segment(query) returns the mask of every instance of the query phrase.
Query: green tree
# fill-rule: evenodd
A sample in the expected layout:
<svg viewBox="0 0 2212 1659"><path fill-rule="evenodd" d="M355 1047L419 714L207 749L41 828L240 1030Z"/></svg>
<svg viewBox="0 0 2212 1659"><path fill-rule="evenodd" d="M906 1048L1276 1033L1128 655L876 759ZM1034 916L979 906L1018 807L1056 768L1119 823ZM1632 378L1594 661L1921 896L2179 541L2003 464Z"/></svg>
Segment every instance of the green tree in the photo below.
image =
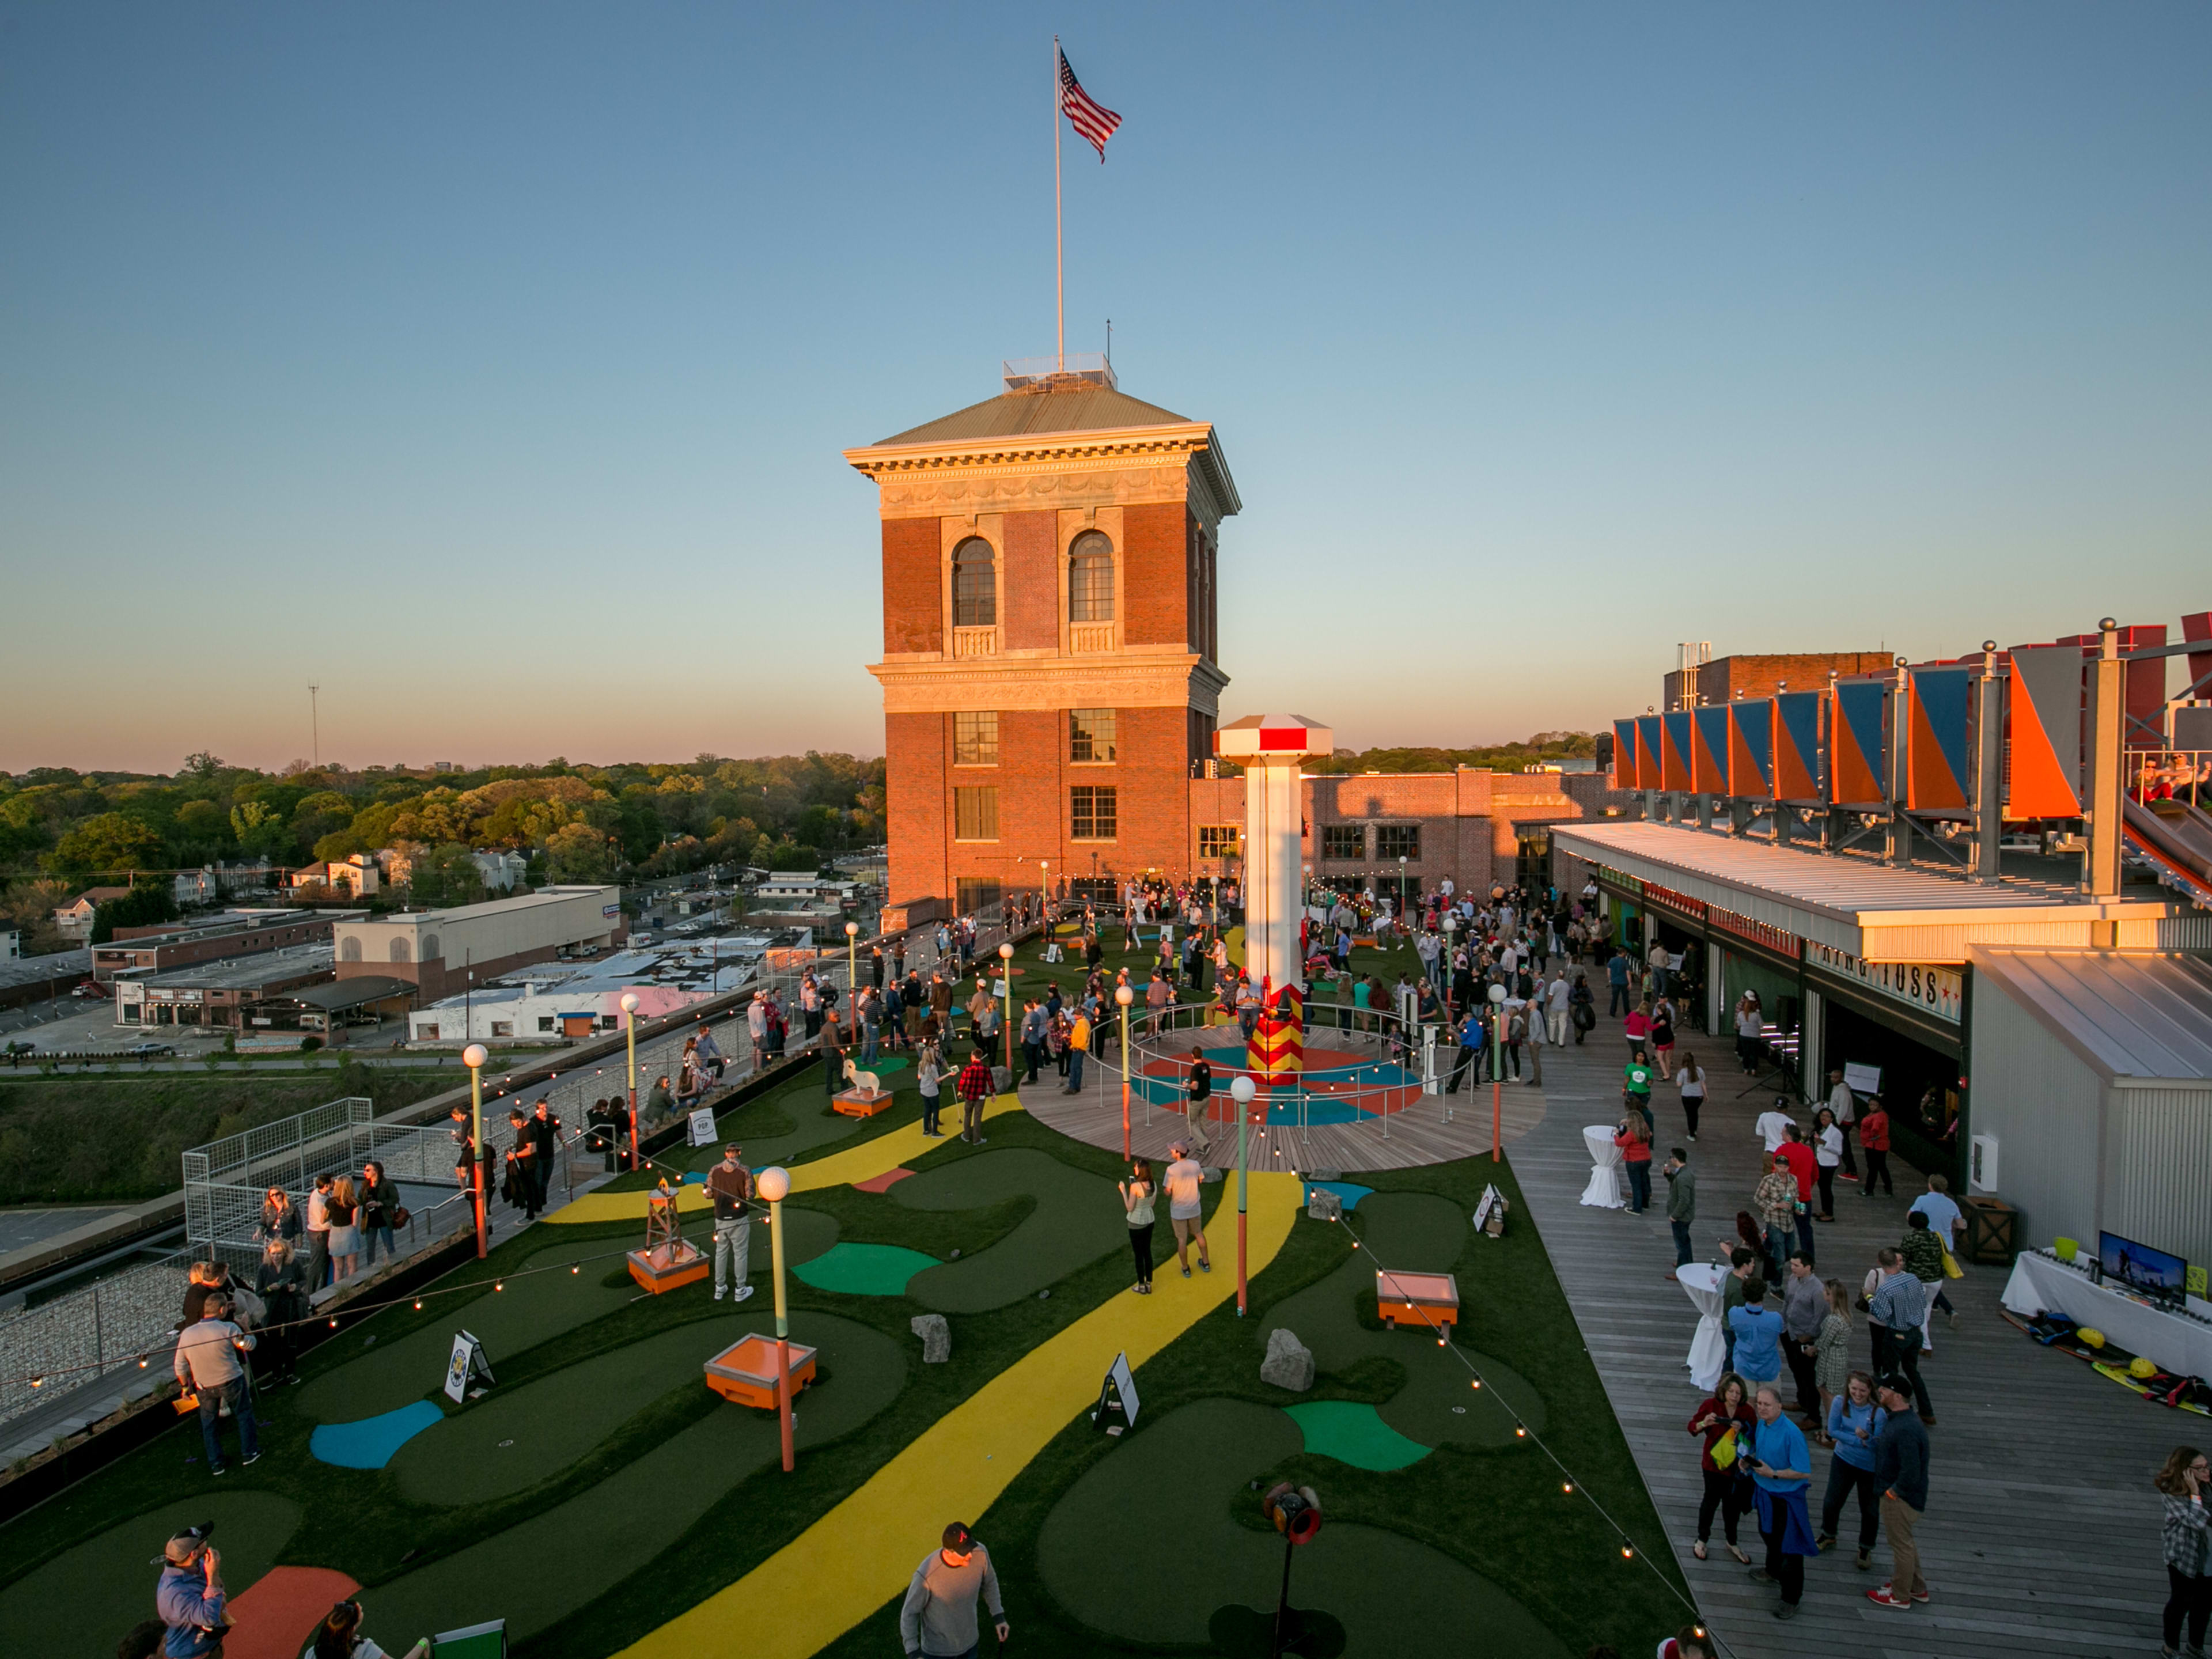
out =
<svg viewBox="0 0 2212 1659"><path fill-rule="evenodd" d="M233 807L230 815L231 826L241 851L252 856L273 857L290 842L289 830L276 810L260 799L244 800Z"/></svg>
<svg viewBox="0 0 2212 1659"><path fill-rule="evenodd" d="M118 812L104 812L85 819L59 840L50 860L56 868L69 872L119 872L160 864L162 849L161 837L142 822Z"/></svg>
<svg viewBox="0 0 2212 1659"><path fill-rule="evenodd" d="M546 841L544 852L548 873L552 882L585 884L607 882L613 874L613 863L606 836L584 823L571 823L557 830Z"/></svg>
<svg viewBox="0 0 2212 1659"><path fill-rule="evenodd" d="M483 902L486 896L481 875L466 847L449 842L427 849L412 859L410 881L413 902L419 908L448 908Z"/></svg>
<svg viewBox="0 0 2212 1659"><path fill-rule="evenodd" d="M118 928L154 925L178 919L180 913L174 899L173 884L166 880L143 881L126 894L96 906L90 942L97 945L112 939Z"/></svg>

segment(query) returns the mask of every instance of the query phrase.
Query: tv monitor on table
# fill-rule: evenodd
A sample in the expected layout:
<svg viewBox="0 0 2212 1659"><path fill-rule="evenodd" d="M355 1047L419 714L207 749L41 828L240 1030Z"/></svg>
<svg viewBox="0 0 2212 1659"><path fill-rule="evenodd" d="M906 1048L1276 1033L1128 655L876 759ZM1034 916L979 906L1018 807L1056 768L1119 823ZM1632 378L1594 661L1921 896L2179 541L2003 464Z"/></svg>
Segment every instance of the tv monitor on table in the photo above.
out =
<svg viewBox="0 0 2212 1659"><path fill-rule="evenodd" d="M2107 1231L2100 1231L2100 1261L2104 1276L2158 1299L2180 1302L2185 1295L2187 1266L2185 1260Z"/></svg>

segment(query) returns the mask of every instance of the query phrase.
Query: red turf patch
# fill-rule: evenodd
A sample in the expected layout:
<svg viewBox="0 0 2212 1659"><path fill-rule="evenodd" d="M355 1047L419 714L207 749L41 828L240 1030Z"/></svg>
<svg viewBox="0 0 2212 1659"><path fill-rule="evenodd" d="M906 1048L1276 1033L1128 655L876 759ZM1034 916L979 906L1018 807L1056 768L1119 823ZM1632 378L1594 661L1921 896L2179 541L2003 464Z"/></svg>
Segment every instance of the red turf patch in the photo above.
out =
<svg viewBox="0 0 2212 1659"><path fill-rule="evenodd" d="M228 1604L234 1626L224 1638L225 1659L295 1659L317 1625L338 1601L353 1596L361 1588L352 1578L337 1571L314 1567L276 1566Z"/></svg>
<svg viewBox="0 0 2212 1659"><path fill-rule="evenodd" d="M853 1183L856 1190L873 1194L881 1194L899 1181L913 1176L915 1172L902 1167L896 1167L878 1176Z"/></svg>

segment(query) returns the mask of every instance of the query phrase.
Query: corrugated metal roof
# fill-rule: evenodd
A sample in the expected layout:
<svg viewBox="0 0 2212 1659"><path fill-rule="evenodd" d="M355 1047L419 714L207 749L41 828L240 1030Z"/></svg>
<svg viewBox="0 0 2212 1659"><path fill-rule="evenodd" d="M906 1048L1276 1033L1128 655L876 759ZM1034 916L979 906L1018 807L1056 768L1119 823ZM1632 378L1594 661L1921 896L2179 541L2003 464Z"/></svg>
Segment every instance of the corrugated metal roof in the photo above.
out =
<svg viewBox="0 0 2212 1659"><path fill-rule="evenodd" d="M1978 948L1970 957L1978 973L1992 980L2108 1079L2197 1083L2212 1082L2212 963L2190 957L2126 955L2106 952L2051 952Z"/></svg>
<svg viewBox="0 0 2212 1659"><path fill-rule="evenodd" d="M1193 423L1188 418L1101 386L1087 386L1068 392L1004 393L880 441L880 446L927 444Z"/></svg>
<svg viewBox="0 0 2212 1659"><path fill-rule="evenodd" d="M2013 878L1984 885L1928 871L1891 867L1867 859L1802 850L1680 826L1636 820L1557 823L1551 826L1553 838L1583 857L1612 863L1633 875L1627 860L1658 866L1662 872L1639 878L1666 883L1666 872L1702 878L1750 892L1776 896L1816 913L1849 920L1873 913L1979 911L2080 905L2085 902L2075 887Z"/></svg>

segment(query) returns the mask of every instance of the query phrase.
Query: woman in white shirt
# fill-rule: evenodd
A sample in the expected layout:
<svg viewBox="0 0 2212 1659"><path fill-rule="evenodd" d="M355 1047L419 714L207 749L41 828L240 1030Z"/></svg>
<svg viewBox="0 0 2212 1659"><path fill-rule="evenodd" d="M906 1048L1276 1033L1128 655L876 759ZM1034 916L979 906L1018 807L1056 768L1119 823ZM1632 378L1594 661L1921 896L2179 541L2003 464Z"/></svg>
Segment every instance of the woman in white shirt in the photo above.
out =
<svg viewBox="0 0 2212 1659"><path fill-rule="evenodd" d="M1755 992L1747 991L1735 1006L1734 1016L1739 1059L1746 1074L1755 1074L1761 1041L1763 1011Z"/></svg>
<svg viewBox="0 0 2212 1659"><path fill-rule="evenodd" d="M1696 1141L1700 1110L1707 1091L1705 1076L1693 1053L1685 1049L1681 1056L1681 1066L1674 1075L1686 1122L1689 1140Z"/></svg>
<svg viewBox="0 0 2212 1659"><path fill-rule="evenodd" d="M1832 1222L1832 1184L1840 1163L1844 1145L1843 1132L1837 1123L1834 1112L1824 1105L1815 1115L1814 1139L1820 1206L1816 1220Z"/></svg>

